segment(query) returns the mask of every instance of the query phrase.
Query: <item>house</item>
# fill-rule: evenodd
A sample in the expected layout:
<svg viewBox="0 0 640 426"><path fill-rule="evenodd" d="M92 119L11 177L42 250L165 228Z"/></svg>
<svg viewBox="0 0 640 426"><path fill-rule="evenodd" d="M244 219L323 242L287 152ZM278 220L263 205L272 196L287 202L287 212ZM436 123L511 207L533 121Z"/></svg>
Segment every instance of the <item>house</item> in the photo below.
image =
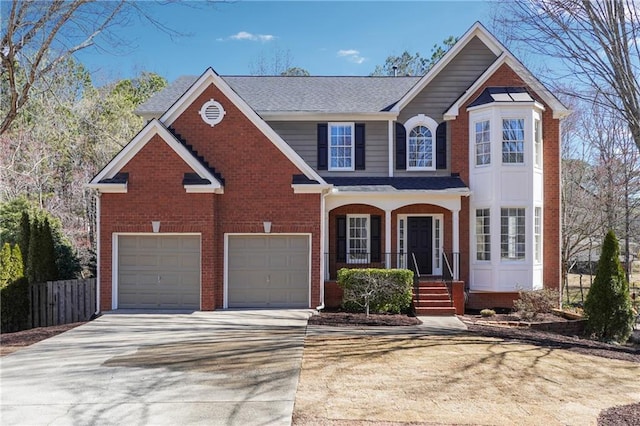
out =
<svg viewBox="0 0 640 426"><path fill-rule="evenodd" d="M338 268L364 266L412 268L425 280L449 282L449 297L460 314L466 305L475 308L510 306L519 289L559 288L560 278L560 121L569 112L523 65L480 24L476 23L424 77L324 77L220 76L210 68L198 77L182 77L140 107L138 111L149 122L88 184L98 192L99 309L104 310L135 308L211 310L215 309L273 307L312 308L340 303L340 293L334 281Z"/></svg>

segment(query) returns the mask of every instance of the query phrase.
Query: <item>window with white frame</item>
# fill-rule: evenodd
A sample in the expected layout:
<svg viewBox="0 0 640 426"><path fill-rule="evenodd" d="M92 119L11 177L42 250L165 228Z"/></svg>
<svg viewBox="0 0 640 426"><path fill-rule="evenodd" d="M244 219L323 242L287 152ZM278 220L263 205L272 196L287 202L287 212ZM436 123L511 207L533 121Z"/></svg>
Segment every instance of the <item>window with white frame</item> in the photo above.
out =
<svg viewBox="0 0 640 426"><path fill-rule="evenodd" d="M329 170L354 170L354 123L329 123L328 127L329 137Z"/></svg>
<svg viewBox="0 0 640 426"><path fill-rule="evenodd" d="M524 125L525 119L502 119L502 163L520 164L524 163Z"/></svg>
<svg viewBox="0 0 640 426"><path fill-rule="evenodd" d="M475 143L476 165L486 165L490 164L491 158L490 129L490 120L484 120L475 123Z"/></svg>
<svg viewBox="0 0 640 426"><path fill-rule="evenodd" d="M491 255L490 216L490 209L486 208L487 209L476 209L476 225L475 229L476 235L476 259L480 261L489 261L491 258L490 253Z"/></svg>
<svg viewBox="0 0 640 426"><path fill-rule="evenodd" d="M535 260L536 263L542 263L542 211L541 207L535 207L534 220L534 224Z"/></svg>
<svg viewBox="0 0 640 426"><path fill-rule="evenodd" d="M525 259L525 253L526 249L525 240L526 229L525 224L525 208L501 208L501 258L504 260L521 260Z"/></svg>
<svg viewBox="0 0 640 426"><path fill-rule="evenodd" d="M542 165L542 128L540 119L534 119L534 147L535 151L534 155L535 159L535 166L541 169Z"/></svg>
<svg viewBox="0 0 640 426"><path fill-rule="evenodd" d="M407 169L432 169L435 167L434 160L434 141L433 132L427 127L423 125L418 125L411 129L408 136L407 153L408 158Z"/></svg>
<svg viewBox="0 0 640 426"><path fill-rule="evenodd" d="M370 215L347 215L347 263L369 263L369 254L370 242L369 223Z"/></svg>
<svg viewBox="0 0 640 426"><path fill-rule="evenodd" d="M442 257L441 251L440 246L441 248L441 221L438 217L433 219L434 225L434 252L433 269L439 270L441 266L440 265Z"/></svg>

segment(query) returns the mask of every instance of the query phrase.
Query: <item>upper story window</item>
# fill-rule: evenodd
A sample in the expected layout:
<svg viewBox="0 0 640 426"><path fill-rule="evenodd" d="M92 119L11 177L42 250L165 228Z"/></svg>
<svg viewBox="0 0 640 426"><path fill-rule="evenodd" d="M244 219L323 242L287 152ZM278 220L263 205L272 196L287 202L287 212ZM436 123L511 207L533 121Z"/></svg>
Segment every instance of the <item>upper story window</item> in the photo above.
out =
<svg viewBox="0 0 640 426"><path fill-rule="evenodd" d="M491 140L490 124L490 120L484 120L475 123L475 149L476 165L488 165L491 161L491 147L490 138Z"/></svg>
<svg viewBox="0 0 640 426"><path fill-rule="evenodd" d="M436 169L436 130L438 126L437 122L423 114L421 114L408 120L404 125L407 133L406 156L406 165L407 170L432 170Z"/></svg>
<svg viewBox="0 0 640 426"><path fill-rule="evenodd" d="M354 170L354 123L329 123L328 127L329 151L329 170Z"/></svg>
<svg viewBox="0 0 640 426"><path fill-rule="evenodd" d="M541 168L542 166L542 152L543 154L542 147L542 128L540 119L534 119L534 145L535 153L534 151L535 165L536 167Z"/></svg>
<svg viewBox="0 0 640 426"><path fill-rule="evenodd" d="M524 125L524 119L502 119L502 163L520 164L524 164L524 140L525 136Z"/></svg>
<svg viewBox="0 0 640 426"><path fill-rule="evenodd" d="M413 128L410 132L408 138L408 169L429 169L433 168L433 133L426 127L421 125Z"/></svg>

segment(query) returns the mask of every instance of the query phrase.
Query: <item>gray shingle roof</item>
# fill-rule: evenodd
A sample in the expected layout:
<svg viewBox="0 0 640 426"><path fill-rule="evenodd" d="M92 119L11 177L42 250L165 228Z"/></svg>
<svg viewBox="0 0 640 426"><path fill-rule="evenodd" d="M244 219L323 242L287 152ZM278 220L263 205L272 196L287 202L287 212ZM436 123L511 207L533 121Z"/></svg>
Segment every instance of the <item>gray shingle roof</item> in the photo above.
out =
<svg viewBox="0 0 640 426"><path fill-rule="evenodd" d="M273 112L349 113L367 113L385 111L391 107L419 81L420 77L334 77L324 76L302 77L258 76L222 76L229 86L258 113ZM165 111L197 80L198 76L184 76L179 78L163 90L138 107L137 114L159 114Z"/></svg>

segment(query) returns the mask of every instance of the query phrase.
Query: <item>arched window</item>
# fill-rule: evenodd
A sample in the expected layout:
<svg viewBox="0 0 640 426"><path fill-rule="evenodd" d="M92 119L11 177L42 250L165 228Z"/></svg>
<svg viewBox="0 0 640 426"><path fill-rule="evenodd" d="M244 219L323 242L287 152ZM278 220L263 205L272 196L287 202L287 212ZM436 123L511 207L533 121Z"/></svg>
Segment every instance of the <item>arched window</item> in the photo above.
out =
<svg viewBox="0 0 640 426"><path fill-rule="evenodd" d="M407 170L432 170L436 168L435 147L435 136L437 124L433 119L422 114L410 119L404 124L407 131Z"/></svg>

